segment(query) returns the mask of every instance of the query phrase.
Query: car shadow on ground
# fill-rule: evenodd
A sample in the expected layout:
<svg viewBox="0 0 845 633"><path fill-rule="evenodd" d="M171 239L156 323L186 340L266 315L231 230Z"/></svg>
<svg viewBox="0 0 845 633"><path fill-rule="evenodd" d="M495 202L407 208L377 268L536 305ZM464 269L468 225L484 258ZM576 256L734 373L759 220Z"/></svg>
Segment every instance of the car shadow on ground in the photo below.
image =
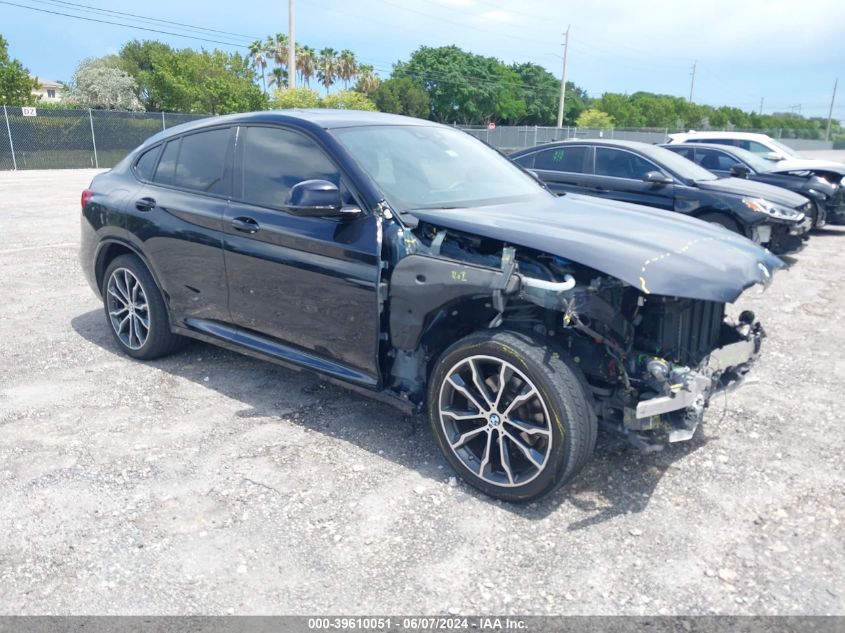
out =
<svg viewBox="0 0 845 633"><path fill-rule="evenodd" d="M286 421L357 446L441 483L453 473L437 447L425 416L404 414L391 406L323 381L311 372L300 372L194 340L174 356L145 363L176 377L191 381L247 406L235 414L235 419L262 417ZM553 493L531 503L501 504L504 509L530 520L539 520L558 510L563 505L570 505L581 517L569 524L569 530L582 529L625 514L641 512L646 508L659 482L668 469L707 442L706 434L700 428L693 441L668 445L662 451L644 454L627 442L609 433L600 432L593 458L576 478ZM93 310L72 319L71 324L76 333L91 343L130 363L138 362L124 355L113 340L101 310ZM303 403L297 407L279 406L279 385L301 392ZM480 499L496 502L466 485L465 490ZM358 408L363 409L350 424L343 417ZM223 378L209 381L209 374Z"/></svg>

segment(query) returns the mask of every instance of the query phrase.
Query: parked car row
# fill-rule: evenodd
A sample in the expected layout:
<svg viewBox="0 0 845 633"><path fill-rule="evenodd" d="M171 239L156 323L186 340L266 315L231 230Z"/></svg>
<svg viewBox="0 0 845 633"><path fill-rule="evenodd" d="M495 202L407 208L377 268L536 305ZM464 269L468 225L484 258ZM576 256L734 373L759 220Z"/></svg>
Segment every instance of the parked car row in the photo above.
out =
<svg viewBox="0 0 845 633"><path fill-rule="evenodd" d="M677 147L672 151L664 147L631 141L611 140L571 140L544 145L516 152L509 158L519 165L532 171L555 193L579 193L639 204L679 213L721 226L744 236L778 254L794 252L802 247L815 218L820 226L824 217L819 214L815 199L762 181L720 176L706 169L698 162L686 159ZM824 188L822 182L816 182L819 189ZM826 200L821 206L826 214Z"/></svg>
<svg viewBox="0 0 845 633"><path fill-rule="evenodd" d="M723 179L665 148L613 143L567 143L526 152L515 158L547 179L549 187L473 137L447 126L400 116L349 111L301 110L231 115L184 124L156 134L109 171L96 177L82 195L81 265L93 289L103 299L105 323L120 350L137 359L154 359L175 351L190 337L323 376L411 411L425 411L446 460L462 478L485 493L511 501L533 499L571 479L591 457L599 424L646 449L691 438L713 395L744 377L761 351L764 332L754 314L746 310L733 322L724 308L755 284L768 284L783 261L751 240L787 250L804 239L810 202L792 192L749 180ZM559 197L550 191L580 191Z"/></svg>

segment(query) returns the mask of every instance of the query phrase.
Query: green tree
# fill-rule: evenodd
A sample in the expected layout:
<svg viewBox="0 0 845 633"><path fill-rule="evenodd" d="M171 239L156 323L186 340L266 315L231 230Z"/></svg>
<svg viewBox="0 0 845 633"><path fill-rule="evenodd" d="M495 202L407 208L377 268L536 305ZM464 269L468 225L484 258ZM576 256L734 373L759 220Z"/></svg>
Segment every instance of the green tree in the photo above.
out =
<svg viewBox="0 0 845 633"><path fill-rule="evenodd" d="M147 111L159 111L163 109L161 101L157 94L151 93L148 81L153 72L153 56L164 57L174 55L175 51L169 45L153 40L132 40L123 46L118 54L119 67L135 78L137 85L136 95Z"/></svg>
<svg viewBox="0 0 845 633"><path fill-rule="evenodd" d="M220 114L263 109L266 105L266 98L255 83L255 74L247 58L217 50L212 51L184 49L170 52L162 50L151 52L152 71L141 71L141 82L146 86L151 99L160 105L161 109L179 112L191 112L211 114Z"/></svg>
<svg viewBox="0 0 845 633"><path fill-rule="evenodd" d="M304 88L291 88L276 90L271 98L269 105L270 109L311 108L316 108L321 107L321 100L319 95L315 90L303 87Z"/></svg>
<svg viewBox="0 0 845 633"><path fill-rule="evenodd" d="M408 77L395 77L382 82L370 96L374 104L380 111L427 119L430 114L430 105L428 93L418 84Z"/></svg>
<svg viewBox="0 0 845 633"><path fill-rule="evenodd" d="M394 65L393 77L409 77L424 88L429 95L431 106L431 117L437 121L469 124L486 122L490 120L506 123L516 122L525 117L527 111L522 82L518 73L495 58L478 56L464 51L454 45L436 48L422 47L415 51L407 62L399 62Z"/></svg>
<svg viewBox="0 0 845 633"><path fill-rule="evenodd" d="M322 99L320 106L326 108L374 111L378 110L371 100L365 95L359 92L353 91L339 91Z"/></svg>
<svg viewBox="0 0 845 633"><path fill-rule="evenodd" d="M556 120L559 97L559 80L543 67L533 63L525 63L521 64L514 64L510 67L519 77L526 107L525 116L522 123L528 125L553 125Z"/></svg>
<svg viewBox="0 0 845 633"><path fill-rule="evenodd" d="M379 76L375 72L373 66L363 64L358 66L358 71L357 75L358 79L354 89L359 92L370 95L377 90L381 83Z"/></svg>
<svg viewBox="0 0 845 633"><path fill-rule="evenodd" d="M68 87L67 102L78 107L101 109L138 111L144 109L137 95L138 87L134 78L119 67L120 59L112 55L111 57L86 59L79 63Z"/></svg>
<svg viewBox="0 0 845 633"><path fill-rule="evenodd" d="M19 60L10 58L8 51L8 42L0 35L0 104L15 106L24 106L33 105L39 98L32 92L37 89L39 84L38 80L30 77L28 69L24 67Z"/></svg>
<svg viewBox="0 0 845 633"><path fill-rule="evenodd" d="M606 129L614 127L614 120L612 116L598 109L587 109L579 115L575 123L576 127L593 128L599 128Z"/></svg>

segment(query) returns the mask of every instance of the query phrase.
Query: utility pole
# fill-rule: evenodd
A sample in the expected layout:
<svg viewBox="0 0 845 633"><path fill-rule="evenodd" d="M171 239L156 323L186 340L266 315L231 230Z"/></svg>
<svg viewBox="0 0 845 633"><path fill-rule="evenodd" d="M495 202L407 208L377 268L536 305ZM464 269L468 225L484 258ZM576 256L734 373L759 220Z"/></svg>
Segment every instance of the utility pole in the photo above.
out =
<svg viewBox="0 0 845 633"><path fill-rule="evenodd" d="M759 114L762 115L763 111L764 98L762 96L760 100Z"/></svg>
<svg viewBox="0 0 845 633"><path fill-rule="evenodd" d="M289 88L296 88L296 55L295 32L295 0L288 0L289 7L289 27L288 72L288 84Z"/></svg>
<svg viewBox="0 0 845 633"><path fill-rule="evenodd" d="M568 25L567 30L565 33L563 63L560 87L560 93L558 114L557 121L557 128L562 128L563 122L565 98L566 76L567 58L569 35L571 25Z"/></svg>
<svg viewBox="0 0 845 633"><path fill-rule="evenodd" d="M836 78L832 95L829 113L827 124L825 137L825 141L829 141L833 109L834 109L835 98L838 84L838 78Z"/></svg>
<svg viewBox="0 0 845 633"><path fill-rule="evenodd" d="M689 103L692 103L693 99L693 93L694 85L696 70L697 60L692 64L691 77L691 81L689 99Z"/></svg>

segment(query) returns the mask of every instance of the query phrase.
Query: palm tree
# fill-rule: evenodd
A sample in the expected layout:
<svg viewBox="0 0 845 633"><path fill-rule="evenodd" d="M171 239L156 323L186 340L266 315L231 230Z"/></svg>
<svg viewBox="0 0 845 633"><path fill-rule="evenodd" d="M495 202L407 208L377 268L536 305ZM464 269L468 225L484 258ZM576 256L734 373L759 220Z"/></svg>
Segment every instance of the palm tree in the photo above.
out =
<svg viewBox="0 0 845 633"><path fill-rule="evenodd" d="M283 70L282 76L287 77L288 53L288 37L284 34L278 33L273 37L269 35L265 41L265 54L267 58L272 60L273 64L279 69ZM277 82L277 87L280 87L279 79L281 75L274 72Z"/></svg>
<svg viewBox="0 0 845 633"><path fill-rule="evenodd" d="M309 46L297 47L297 70L303 83L310 88L310 80L316 73L317 56L315 50Z"/></svg>
<svg viewBox="0 0 845 633"><path fill-rule="evenodd" d="M356 86L357 90L366 94L370 94L377 90L381 81L371 65L360 65L357 70L358 80Z"/></svg>
<svg viewBox="0 0 845 633"><path fill-rule="evenodd" d="M259 40L256 40L250 44L248 54L252 67L261 69L262 82L263 86L263 92L266 93L267 89L266 73L267 61L265 54L265 48L263 43Z"/></svg>
<svg viewBox="0 0 845 633"><path fill-rule="evenodd" d="M336 51L331 48L324 48L320 50L317 62L317 77L326 90L328 96L329 88L335 81L338 75L338 60Z"/></svg>
<svg viewBox="0 0 845 633"><path fill-rule="evenodd" d="M270 77L268 83L271 86L275 85L277 89L281 88L282 86L286 85L287 81L287 71L283 68L279 66L271 68Z"/></svg>
<svg viewBox="0 0 845 633"><path fill-rule="evenodd" d="M344 88L348 90L348 82L357 74L358 68L357 61L353 52L347 49L343 49L340 53L337 59L337 75L344 83Z"/></svg>

